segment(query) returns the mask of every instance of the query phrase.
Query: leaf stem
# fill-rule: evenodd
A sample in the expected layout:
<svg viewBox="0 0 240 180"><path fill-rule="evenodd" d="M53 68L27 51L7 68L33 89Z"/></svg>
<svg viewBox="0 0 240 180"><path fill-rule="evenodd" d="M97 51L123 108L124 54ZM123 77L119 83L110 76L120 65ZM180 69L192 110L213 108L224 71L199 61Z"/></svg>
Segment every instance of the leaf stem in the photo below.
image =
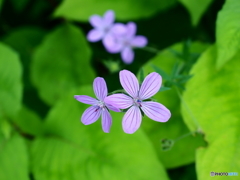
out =
<svg viewBox="0 0 240 180"><path fill-rule="evenodd" d="M117 93L127 93L122 89L118 90L116 90L110 93L107 94L110 95Z"/></svg>
<svg viewBox="0 0 240 180"><path fill-rule="evenodd" d="M198 131L193 131L195 132L190 132L183 135L175 139L174 138L174 142L176 142L180 140L193 134L197 132Z"/></svg>

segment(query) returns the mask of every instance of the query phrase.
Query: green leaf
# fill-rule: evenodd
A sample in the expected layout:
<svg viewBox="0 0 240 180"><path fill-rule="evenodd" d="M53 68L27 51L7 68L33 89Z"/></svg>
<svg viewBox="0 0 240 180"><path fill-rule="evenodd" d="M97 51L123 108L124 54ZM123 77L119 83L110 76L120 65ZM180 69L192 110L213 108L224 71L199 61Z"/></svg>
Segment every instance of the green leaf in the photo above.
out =
<svg viewBox="0 0 240 180"><path fill-rule="evenodd" d="M180 112L180 101L178 96L174 88L167 91L157 93L154 97L155 100L165 106L170 110L172 115L169 121L165 123L156 122L146 117L145 118L142 123L143 128L152 142L158 154L159 159L162 161L163 165L167 168L173 168L177 167L191 163L195 161L195 150L200 146L205 145L201 136L189 136L180 140L175 143L171 149L167 151L163 151L161 147L161 143L162 139L170 139L174 140L179 137L190 132L186 126L183 121ZM169 74L171 73L176 61L181 60L178 58L167 49L161 52L154 58L146 64L143 67L145 73L149 73L153 72L152 64L156 67L161 68L165 73ZM205 49L207 45L195 42L193 42L190 47L190 53L201 53ZM181 52L183 44L179 43L170 48L177 52ZM163 81L167 80L163 78Z"/></svg>
<svg viewBox="0 0 240 180"><path fill-rule="evenodd" d="M17 128L19 128L22 133L35 136L41 135L43 130L43 122L37 114L31 110L24 106L23 106L14 118L12 118L12 120L15 126L17 126Z"/></svg>
<svg viewBox="0 0 240 180"><path fill-rule="evenodd" d="M5 138L8 139L10 138L12 129L10 124L7 119L4 119L0 118L0 133L2 133Z"/></svg>
<svg viewBox="0 0 240 180"><path fill-rule="evenodd" d="M104 60L103 62L104 64L110 72L110 73L114 73L119 72L121 68L119 62L120 61L115 61L111 59L107 60Z"/></svg>
<svg viewBox="0 0 240 180"><path fill-rule="evenodd" d="M10 46L19 53L22 64L24 69L23 76L24 87L27 89L31 86L30 83L29 75L30 67L29 68L33 53L36 47L41 41L46 33L43 29L38 28L34 27L22 27L18 29L14 29L14 31L9 32L8 35L3 38L3 42L9 45Z"/></svg>
<svg viewBox="0 0 240 180"><path fill-rule="evenodd" d="M10 0L12 4L15 9L15 11L20 12L22 11L29 1L30 0Z"/></svg>
<svg viewBox="0 0 240 180"><path fill-rule="evenodd" d="M190 78L192 78L193 75L179 75L175 78L179 80L178 83L183 83L187 82Z"/></svg>
<svg viewBox="0 0 240 180"><path fill-rule="evenodd" d="M38 28L34 27L22 27L15 30L7 33L9 34L3 38L3 42L7 44L13 48L15 50L19 52L21 59L24 63L25 64L29 64L31 59L31 56L34 51L36 46L41 42L43 38L46 33L43 29Z"/></svg>
<svg viewBox="0 0 240 180"><path fill-rule="evenodd" d="M189 52L192 41L191 43L191 39L186 39L188 40L183 41L183 45L182 50L183 59L186 61L188 61L188 59L191 55L191 53Z"/></svg>
<svg viewBox="0 0 240 180"><path fill-rule="evenodd" d="M5 0L0 0L0 11L3 3L4 1Z"/></svg>
<svg viewBox="0 0 240 180"><path fill-rule="evenodd" d="M28 170L29 164L28 160L27 149L25 144L24 139L17 134L14 134L10 139L6 139L0 134L0 179L3 180L16 180L17 177L17 180L30 180L28 176Z"/></svg>
<svg viewBox="0 0 240 180"><path fill-rule="evenodd" d="M213 178L209 175L210 171L221 172L238 172L240 168L240 143L239 139L240 135L240 110L239 112L240 104L240 85L239 81L240 77L239 70L239 64L240 53L236 54L228 63L219 70L216 67L217 47L213 46L206 51L200 58L190 73L195 75L189 80L186 86L186 90L183 97L185 101L185 104L189 107L188 111L183 105L182 111L184 118L184 120L190 129L193 130L200 128L205 135L205 137L209 144L208 148L202 148L197 151L197 171L199 180L207 180ZM228 179L223 177L220 179Z"/></svg>
<svg viewBox="0 0 240 180"><path fill-rule="evenodd" d="M117 19L124 20L131 20L141 18L148 17L154 14L159 11L167 8L175 4L176 0L140 0L142 1L134 0L114 0L116 1L108 0L104 0L100 1L96 0L66 0L62 2L62 3L57 9L54 14L55 17L64 17L68 19L80 21L87 21L91 15L96 14L98 14L102 16L107 10L111 9L115 11ZM85 7L80 10L78 9L82 7Z"/></svg>
<svg viewBox="0 0 240 180"><path fill-rule="evenodd" d="M173 78L174 78L179 74L179 70L180 64L179 62L176 62L173 67L172 69L171 76Z"/></svg>
<svg viewBox="0 0 240 180"><path fill-rule="evenodd" d="M156 122L152 120L145 116L142 124L143 128L152 142L154 146L159 158L163 164L167 168L174 168L191 163L195 161L195 150L199 147L205 145L201 136L189 136L176 142L173 146L169 151L163 151L161 147L161 139L170 139L174 140L181 136L182 136L190 132L189 131L184 123L180 114L180 102L178 97L174 89L172 89L167 91L161 92L155 95L154 99L165 106L170 110L172 115L169 121L165 123Z"/></svg>
<svg viewBox="0 0 240 180"><path fill-rule="evenodd" d="M144 76L144 71L141 67L139 75L139 82L143 83L141 82L143 82L145 77Z"/></svg>
<svg viewBox="0 0 240 180"><path fill-rule="evenodd" d="M73 97L74 93L93 96L93 91L91 86L82 86L79 90L72 93L68 96L57 103L50 112L46 118L45 131L47 136L37 138L32 147L31 152L33 159L33 171L35 179L48 180L66 179L70 180L89 179L100 180L104 179L115 180L149 179L154 180L160 179L165 180L169 179L162 165L158 160L150 142L143 132L139 130L134 134L130 135L123 132L121 124L123 113L111 113L113 116L113 125L109 134L102 131L100 119L93 124L85 127L79 120L84 110L90 106L76 101Z"/></svg>
<svg viewBox="0 0 240 180"><path fill-rule="evenodd" d="M227 0L223 7L223 9L218 13L217 24L216 35L217 41L216 39L217 45L217 60L216 64L218 68L222 67L225 63L229 61L240 49L240 25L239 21L240 17L240 1L238 0Z"/></svg>
<svg viewBox="0 0 240 180"><path fill-rule="evenodd" d="M156 72L161 75L163 79L167 80L171 80L171 76L169 75L164 71L160 68L154 65L151 65L155 72Z"/></svg>
<svg viewBox="0 0 240 180"><path fill-rule="evenodd" d="M59 27L53 32L46 36L42 44L39 46L34 55L33 60L31 67L31 76L33 84L37 87L41 98L50 105L54 104L59 98L71 89L84 84L92 84L95 75L90 64L90 60L91 52L89 47L83 34L80 29L70 24L66 24L60 27Z"/></svg>
<svg viewBox="0 0 240 180"><path fill-rule="evenodd" d="M196 163L197 175L199 180L210 180L213 178L209 175L211 171L218 172L237 172L239 177L240 162L239 161L240 148L239 137L239 128L232 129L228 127L226 131L225 131L216 138L213 142L209 143L209 146L206 148L199 148L197 151L196 159ZM221 179L226 180L231 179L229 176L222 176ZM233 180L239 178L237 177L232 177ZM223 142L225 142L224 146L223 147Z"/></svg>
<svg viewBox="0 0 240 180"><path fill-rule="evenodd" d="M212 2L214 0L179 0L188 10L191 16L191 20L193 25L196 26L204 13Z"/></svg>
<svg viewBox="0 0 240 180"><path fill-rule="evenodd" d="M10 116L15 114L20 109L22 96L22 85L21 80L22 70L19 58L16 52L15 52L7 46L1 43L0 44L0 104L1 102L0 111L0 117L3 116Z"/></svg>
<svg viewBox="0 0 240 180"><path fill-rule="evenodd" d="M158 91L160 92L172 89L168 87L161 86L160 90Z"/></svg>

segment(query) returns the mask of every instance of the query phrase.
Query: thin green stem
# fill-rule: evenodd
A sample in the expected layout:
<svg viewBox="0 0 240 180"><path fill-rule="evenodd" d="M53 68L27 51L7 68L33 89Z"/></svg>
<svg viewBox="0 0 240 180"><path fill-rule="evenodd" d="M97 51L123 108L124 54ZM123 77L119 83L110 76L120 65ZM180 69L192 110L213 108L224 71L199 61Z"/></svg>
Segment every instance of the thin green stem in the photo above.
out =
<svg viewBox="0 0 240 180"><path fill-rule="evenodd" d="M198 131L193 131L195 132L190 132L179 137L174 140L174 142L176 142L180 140L193 134L197 132Z"/></svg>
<svg viewBox="0 0 240 180"><path fill-rule="evenodd" d="M155 48L146 46L147 47L140 48L142 49L149 52L158 54L158 53L162 52L161 51Z"/></svg>
<svg viewBox="0 0 240 180"><path fill-rule="evenodd" d="M120 90L116 90L110 93L108 93L109 95L117 93L124 93L126 92L122 89Z"/></svg>

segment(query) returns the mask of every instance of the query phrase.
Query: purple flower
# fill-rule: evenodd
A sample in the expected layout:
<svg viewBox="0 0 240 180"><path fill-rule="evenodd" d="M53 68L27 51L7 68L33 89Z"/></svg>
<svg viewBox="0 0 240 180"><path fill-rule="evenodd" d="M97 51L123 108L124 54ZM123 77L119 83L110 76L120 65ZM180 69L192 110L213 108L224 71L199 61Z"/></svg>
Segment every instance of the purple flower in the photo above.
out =
<svg viewBox="0 0 240 180"><path fill-rule="evenodd" d="M142 119L141 110L151 119L156 121L163 122L168 121L171 115L170 111L166 107L159 103L150 101L143 101L148 99L154 95L158 92L161 86L162 80L161 76L157 73L154 72L149 74L144 80L140 88L137 78L131 71L124 70L120 72L120 80L121 84L124 89L130 96L123 94L117 94L111 95L105 98L105 102L112 105L117 108L122 109L129 108L123 118L122 124L123 126L123 130L127 133L131 134L135 132L140 126Z"/></svg>
<svg viewBox="0 0 240 180"><path fill-rule="evenodd" d="M133 62L134 57L134 53L133 48L136 47L142 47L146 46L147 42L147 38L143 36L139 35L136 36L136 24L133 22L129 22L129 23L125 25L125 30L123 30L123 29L120 23L119 23L117 27L115 27L112 29L113 33L111 35L107 36L106 37L105 41L106 43L104 44L107 50L111 53L116 53L121 52L121 57L123 61L127 64L129 64Z"/></svg>
<svg viewBox="0 0 240 180"><path fill-rule="evenodd" d="M115 16L114 11L110 10L108 10L104 15L103 17L102 17L98 15L92 15L90 18L90 24L95 28L88 33L87 38L90 42L96 42L104 38L109 32L110 31L115 19Z"/></svg>
<svg viewBox="0 0 240 180"><path fill-rule="evenodd" d="M92 42L96 42L100 40L103 40L103 43L105 47L107 47L108 41L108 36L112 35L114 29L114 32L121 33L125 32L125 28L123 24L119 23L117 23L113 24L115 19L115 15L114 11L110 10L109 10L107 11L106 11L103 17L102 17L98 15L92 15L90 18L90 24L95 28L88 33L87 37L88 41Z"/></svg>
<svg viewBox="0 0 240 180"><path fill-rule="evenodd" d="M106 104L106 102L104 100L107 96L108 91L107 88L105 80L102 78L98 77L94 79L93 86L93 87L95 95L96 95L97 99L84 95L75 95L74 98L79 101L83 103L92 105L92 106L86 109L83 114L81 118L82 123L86 125L92 124L93 123L98 120L101 115L102 118L102 128L104 132L108 133L112 124L112 118L108 110L109 109L117 112L121 112L120 111L119 109L108 104Z"/></svg>

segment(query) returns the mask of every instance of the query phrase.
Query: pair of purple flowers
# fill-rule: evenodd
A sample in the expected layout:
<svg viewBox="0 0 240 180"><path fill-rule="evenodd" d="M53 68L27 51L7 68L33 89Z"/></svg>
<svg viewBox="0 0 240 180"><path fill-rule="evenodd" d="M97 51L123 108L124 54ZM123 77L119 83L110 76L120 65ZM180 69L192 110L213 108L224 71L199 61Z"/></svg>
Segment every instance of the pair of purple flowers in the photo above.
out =
<svg viewBox="0 0 240 180"><path fill-rule="evenodd" d="M110 10L108 10L104 15L103 17L102 17L98 15L92 15L90 18L90 23L94 28L88 33L87 38L90 42L96 42L100 40L102 40L104 46L108 52L113 53L121 53L121 57L124 62L124 63L129 64L133 62L134 58L134 53L133 48L138 47L142 47L146 46L147 42L147 38L143 36L137 35L136 37L136 25L134 22L130 22L125 25L121 23L116 23L114 24L115 19L115 15L114 11Z"/></svg>
<svg viewBox="0 0 240 180"><path fill-rule="evenodd" d="M138 80L134 74L127 70L121 70L120 73L120 82L126 93L119 93L107 96L108 92L106 84L104 79L100 77L95 78L93 84L93 88L97 99L84 95L75 95L74 98L79 101L83 103L93 105L85 110L81 118L82 124L88 125L93 123L98 120L101 115L102 117L102 127L104 132L108 133L112 124L112 118L108 110L112 110L116 112L121 112L120 109L128 109L123 118L122 124L124 132L131 134L133 133L140 127L142 119L142 115L141 110L147 116L153 120L161 122L165 122L168 121L171 115L170 111L164 106L162 104L148 100L158 92L161 86L162 80L161 76L155 72L149 74L144 80L140 88Z"/></svg>

